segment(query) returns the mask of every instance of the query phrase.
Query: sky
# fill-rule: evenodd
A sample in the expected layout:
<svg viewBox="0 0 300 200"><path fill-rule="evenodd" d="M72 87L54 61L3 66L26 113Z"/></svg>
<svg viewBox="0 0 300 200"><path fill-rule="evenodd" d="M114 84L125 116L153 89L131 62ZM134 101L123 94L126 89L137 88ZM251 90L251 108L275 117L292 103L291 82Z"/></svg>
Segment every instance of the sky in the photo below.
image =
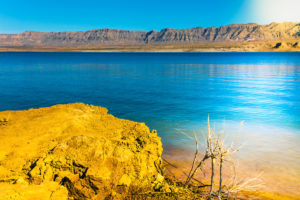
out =
<svg viewBox="0 0 300 200"><path fill-rule="evenodd" d="M164 28L183 28L219 26L235 23L247 23L254 22L260 24L268 24L272 22L293 21L300 22L300 0L180 0L152 0L148 1L142 0L0 0L0 33L19 33L27 30L48 32L51 31L80 31L103 28L111 28L131 30L160 30Z"/></svg>

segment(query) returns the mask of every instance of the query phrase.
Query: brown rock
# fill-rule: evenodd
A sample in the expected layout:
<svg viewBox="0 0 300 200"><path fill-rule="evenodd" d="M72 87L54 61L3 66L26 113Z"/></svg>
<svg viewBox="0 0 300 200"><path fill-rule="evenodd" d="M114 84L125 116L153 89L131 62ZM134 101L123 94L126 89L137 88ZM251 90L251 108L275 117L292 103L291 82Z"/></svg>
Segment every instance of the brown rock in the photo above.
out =
<svg viewBox="0 0 300 200"><path fill-rule="evenodd" d="M233 42L237 41L241 42L246 41L268 41L291 40L297 40L300 36L300 23L284 22L286 23L272 23L268 25L259 25L254 23L244 24L234 24L218 27L209 27L207 28L199 27L187 29L171 29L167 28L160 31L132 31L113 29L99 29L87 31L73 32L42 32L28 31L18 34L0 34L0 46L6 46L10 47L23 46L48 47L89 47L98 46L121 45L144 45L149 44L156 45L179 44L197 44L205 42Z"/></svg>
<svg viewBox="0 0 300 200"><path fill-rule="evenodd" d="M160 139L155 132L150 132L148 127L144 124L117 118L107 113L107 109L100 107L77 103L75 104L58 105L46 108L32 109L25 111L8 111L0 112L0 119L6 118L6 123L0 125L0 180L2 184L0 193L5 190L5 196L14 199L31 199L27 196L38 196L44 194L43 199L50 199L53 192L62 199L68 196L77 199L88 199L92 198L103 199L117 192L119 196L125 195L129 187L147 187L161 176L156 168L160 168L161 163L162 145Z"/></svg>

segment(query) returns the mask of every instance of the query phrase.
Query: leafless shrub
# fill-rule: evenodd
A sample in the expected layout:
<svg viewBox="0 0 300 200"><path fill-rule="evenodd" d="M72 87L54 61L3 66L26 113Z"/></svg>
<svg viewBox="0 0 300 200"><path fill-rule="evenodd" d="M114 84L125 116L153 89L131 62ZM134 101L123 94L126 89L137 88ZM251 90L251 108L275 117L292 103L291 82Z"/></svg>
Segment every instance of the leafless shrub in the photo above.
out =
<svg viewBox="0 0 300 200"><path fill-rule="evenodd" d="M194 135L195 147L195 151L193 160L191 168L188 173L187 178L184 185L187 186L195 176L199 170L203 167L204 163L210 160L210 173L211 171L209 190L209 198L216 197L220 200L225 196L227 196L227 199L230 193L236 193L242 190L250 190L259 187L261 183L258 176L253 178L249 178L244 180L237 181L235 167L232 161L232 155L240 150L240 146L235 145L232 142L230 145L226 145L223 136L219 134L215 133L214 128L213 130L210 126L209 116L208 119L208 133L205 137L206 143L204 146L204 154L200 154L199 149L199 141L195 133ZM231 163L233 169L233 178L228 185L223 185L223 170L225 162ZM214 192L215 178L215 167L219 166L219 177L218 190ZM243 123L241 121L241 126ZM240 135L240 129L239 132Z"/></svg>

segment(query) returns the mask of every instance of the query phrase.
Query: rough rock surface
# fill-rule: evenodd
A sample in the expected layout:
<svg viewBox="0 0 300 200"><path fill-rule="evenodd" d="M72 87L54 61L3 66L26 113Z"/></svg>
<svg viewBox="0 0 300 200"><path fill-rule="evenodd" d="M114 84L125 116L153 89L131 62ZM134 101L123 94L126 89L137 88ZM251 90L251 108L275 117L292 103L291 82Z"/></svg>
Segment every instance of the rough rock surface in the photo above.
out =
<svg viewBox="0 0 300 200"><path fill-rule="evenodd" d="M119 198L126 193L130 187L139 187L148 186L163 178L160 174L161 164L162 144L155 131L150 132L145 124L117 118L107 113L107 109L100 107L78 103L73 104L57 105L51 107L21 111L8 111L0 112L0 199L103 199L109 197Z"/></svg>
<svg viewBox="0 0 300 200"><path fill-rule="evenodd" d="M268 25L259 25L254 23L244 24L234 24L218 27L209 27L207 28L199 27L187 29L171 29L167 28L160 31L132 31L112 29L99 29L87 31L73 32L42 32L28 31L18 34L0 34L0 46L5 46L9 47L18 46L31 46L54 47L84 47L104 45L146 45L151 44L156 45L179 44L197 44L205 42L212 42L255 41L291 40L296 40L300 38L300 22L286 22L284 23L272 23Z"/></svg>

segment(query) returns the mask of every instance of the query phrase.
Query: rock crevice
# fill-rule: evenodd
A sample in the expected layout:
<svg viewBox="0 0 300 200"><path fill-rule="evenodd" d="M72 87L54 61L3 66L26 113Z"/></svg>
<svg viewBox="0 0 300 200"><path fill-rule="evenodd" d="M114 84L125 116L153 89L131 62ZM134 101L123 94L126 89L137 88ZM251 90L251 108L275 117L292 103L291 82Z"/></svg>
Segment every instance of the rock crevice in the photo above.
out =
<svg viewBox="0 0 300 200"><path fill-rule="evenodd" d="M9 116L10 123L4 126L0 126L0 191L4 198L19 199L29 199L36 195L40 199L89 199L93 198L102 199L109 197L120 198L128 193L128 187L147 187L157 180L161 175L159 169L161 164L162 144L155 131L150 132L145 124L117 118L107 113L107 109L99 107L78 103L74 104L58 105L46 108L32 109L25 111L8 111L0 112L0 119Z"/></svg>

